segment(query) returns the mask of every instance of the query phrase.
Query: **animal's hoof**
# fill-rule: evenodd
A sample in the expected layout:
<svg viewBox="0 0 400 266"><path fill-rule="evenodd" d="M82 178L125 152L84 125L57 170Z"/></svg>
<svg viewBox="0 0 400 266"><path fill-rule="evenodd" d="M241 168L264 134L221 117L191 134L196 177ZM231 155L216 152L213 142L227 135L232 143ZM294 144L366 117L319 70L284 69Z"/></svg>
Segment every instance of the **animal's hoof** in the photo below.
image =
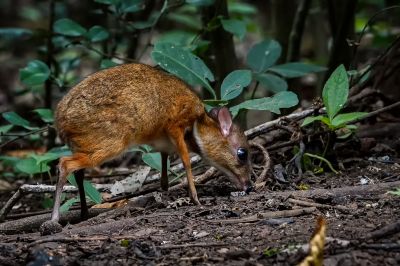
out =
<svg viewBox="0 0 400 266"><path fill-rule="evenodd" d="M40 226L39 231L42 236L47 235L55 234L60 232L62 231L62 227L59 223L55 221L50 220L45 222Z"/></svg>

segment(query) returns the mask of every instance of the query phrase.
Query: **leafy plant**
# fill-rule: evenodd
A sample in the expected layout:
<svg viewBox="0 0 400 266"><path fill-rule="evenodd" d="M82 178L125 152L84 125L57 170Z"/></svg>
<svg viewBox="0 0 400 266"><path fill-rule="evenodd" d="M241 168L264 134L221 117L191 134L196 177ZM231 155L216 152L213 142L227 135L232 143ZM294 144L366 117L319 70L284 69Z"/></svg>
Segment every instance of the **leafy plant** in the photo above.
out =
<svg viewBox="0 0 400 266"><path fill-rule="evenodd" d="M364 117L368 113L362 112L357 112L338 114L343 108L346 102L348 97L349 87L349 82L348 78L347 73L343 65L340 65L332 74L324 86L322 96L324 105L325 105L327 114L310 117L308 117L303 121L302 126L308 125L315 121L320 121L327 125L330 130L334 131L343 128L349 130L346 134L339 136L344 138L349 136L355 129L355 125L347 125L357 119Z"/></svg>

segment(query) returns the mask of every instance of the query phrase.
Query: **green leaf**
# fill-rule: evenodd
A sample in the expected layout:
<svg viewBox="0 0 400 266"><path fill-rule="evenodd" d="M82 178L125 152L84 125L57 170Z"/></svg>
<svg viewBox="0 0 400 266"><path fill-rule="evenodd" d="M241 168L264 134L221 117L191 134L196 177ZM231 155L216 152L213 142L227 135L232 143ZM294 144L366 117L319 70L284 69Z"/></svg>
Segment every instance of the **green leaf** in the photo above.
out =
<svg viewBox="0 0 400 266"><path fill-rule="evenodd" d="M332 121L334 117L343 107L347 100L349 89L349 83L346 71L344 66L340 65L332 74L327 81L323 89L322 95L324 104L326 108L329 119Z"/></svg>
<svg viewBox="0 0 400 266"><path fill-rule="evenodd" d="M215 92L207 80L214 81L214 77L212 73L202 60L200 58L186 50L183 49L173 44L158 42L155 46L151 54L152 59L164 69L182 79L191 85L201 85L204 87L216 98Z"/></svg>
<svg viewBox="0 0 400 266"><path fill-rule="evenodd" d="M240 20L234 19L222 19L221 22L223 27L225 31L229 32L236 36L241 40L242 40L246 33L246 23Z"/></svg>
<svg viewBox="0 0 400 266"><path fill-rule="evenodd" d="M182 24L182 25L191 29L193 29L193 31L197 31L201 30L201 21L196 17L195 17L191 14L171 13L170 12L167 16L168 19L178 23L178 24Z"/></svg>
<svg viewBox="0 0 400 266"><path fill-rule="evenodd" d="M68 146L64 145L66 146L57 147L53 148L48 151L48 153L56 154L58 157L58 158L66 156L68 156L72 155L72 153L68 147Z"/></svg>
<svg viewBox="0 0 400 266"><path fill-rule="evenodd" d="M257 9L256 7L252 5L247 3L237 2L236 1L234 2L230 1L228 7L229 14L233 14L234 13L242 15L252 15L256 14L258 10Z"/></svg>
<svg viewBox="0 0 400 266"><path fill-rule="evenodd" d="M315 65L296 62L292 63L288 63L280 65L273 66L268 69L268 70L278 74L286 78L291 78L300 77L310 73L325 71L327 70L327 68Z"/></svg>
<svg viewBox="0 0 400 266"><path fill-rule="evenodd" d="M28 157L35 159L37 165L43 164L47 165L50 162L59 159L60 156L58 154L47 152L48 153L40 154L32 154Z"/></svg>
<svg viewBox="0 0 400 266"><path fill-rule="evenodd" d="M26 67L22 69L20 69L20 78L23 83L28 86L33 86L37 85L42 84L49 78L50 74L50 70L47 65L43 62L39 60L32 60L34 61L30 61Z"/></svg>
<svg viewBox="0 0 400 266"><path fill-rule="evenodd" d="M31 30L23 28L0 28L0 39L7 40L25 40L29 38L33 35L33 32Z"/></svg>
<svg viewBox="0 0 400 266"><path fill-rule="evenodd" d="M146 164L155 169L159 171L163 170L162 169L161 158L161 154L158 152L153 152L149 153L143 153L142 155L142 159ZM170 165L170 163L168 159L167 166L167 170L169 169Z"/></svg>
<svg viewBox="0 0 400 266"><path fill-rule="evenodd" d="M5 126L0 126L0 135L3 134L4 134L10 131L14 125L3 125Z"/></svg>
<svg viewBox="0 0 400 266"><path fill-rule="evenodd" d="M353 112L351 113L340 114L336 116L335 116L331 122L334 127L338 127L343 125L347 123L360 118L368 114L369 113L363 112Z"/></svg>
<svg viewBox="0 0 400 266"><path fill-rule="evenodd" d="M396 190L390 191L387 192L393 195L400 196L400 188L396 188Z"/></svg>
<svg viewBox="0 0 400 266"><path fill-rule="evenodd" d="M301 127L303 127L310 124L315 121L322 121L322 119L326 116L318 115L320 116L306 117L301 125Z"/></svg>
<svg viewBox="0 0 400 266"><path fill-rule="evenodd" d="M33 128L30 125L29 121L28 121L17 114L18 113L12 112L6 112L2 114L3 118L13 125L19 126L29 129Z"/></svg>
<svg viewBox="0 0 400 266"><path fill-rule="evenodd" d="M119 2L119 0L95 0L93 1L98 3L110 5L115 4Z"/></svg>
<svg viewBox="0 0 400 266"><path fill-rule="evenodd" d="M119 0L119 10L123 12L124 13L131 13L140 11L144 9L145 7L144 0Z"/></svg>
<svg viewBox="0 0 400 266"><path fill-rule="evenodd" d="M260 82L261 85L270 91L276 93L283 91L285 91L288 89L288 85L286 81L278 76L266 73L262 73L260 74L255 74L254 76L256 80Z"/></svg>
<svg viewBox="0 0 400 266"><path fill-rule="evenodd" d="M96 25L90 28L86 35L88 39L92 42L98 42L103 41L109 38L109 32L104 27Z"/></svg>
<svg viewBox="0 0 400 266"><path fill-rule="evenodd" d="M37 164L36 160L33 158L25 158L27 159L23 159L16 163L15 168L19 171L30 175L47 172L51 169L50 168L48 165L44 164Z"/></svg>
<svg viewBox="0 0 400 266"><path fill-rule="evenodd" d="M91 199L91 200L97 204L101 203L102 200L101 195L96 189L89 181L85 180L83 182L85 193L85 195ZM67 178L70 183L76 187L78 187L75 177L73 174L72 174L67 177Z"/></svg>
<svg viewBox="0 0 400 266"><path fill-rule="evenodd" d="M271 39L267 39L257 44L252 47L247 55L247 64L256 72L260 73L265 71L275 63L279 58L281 54L282 49L280 45L277 41Z"/></svg>
<svg viewBox="0 0 400 266"><path fill-rule="evenodd" d="M57 33L64 35L73 37L77 37L82 36L86 34L86 29L76 22L72 20L67 18L63 18L56 21L53 26L53 30Z"/></svg>
<svg viewBox="0 0 400 266"><path fill-rule="evenodd" d="M32 111L36 113L40 116L41 120L45 122L46 123L52 123L54 122L54 118L53 111L50 109L42 108L38 108L40 109L36 109Z"/></svg>
<svg viewBox="0 0 400 266"><path fill-rule="evenodd" d="M103 59L100 63L100 69L104 69L112 67L119 65L120 64L116 63L109 59Z"/></svg>
<svg viewBox="0 0 400 266"><path fill-rule="evenodd" d="M63 213L67 212L75 203L79 202L79 197L75 197L70 199L69 199L60 206L60 212Z"/></svg>
<svg viewBox="0 0 400 266"><path fill-rule="evenodd" d="M197 6L209 6L213 4L214 4L215 0L188 0L184 1L188 4L189 4Z"/></svg>
<svg viewBox="0 0 400 266"><path fill-rule="evenodd" d="M251 71L249 70L236 70L228 74L228 75L223 81L221 87L221 99L224 100L230 100L237 97L238 96L242 93L244 87L248 86L251 82Z"/></svg>
<svg viewBox="0 0 400 266"><path fill-rule="evenodd" d="M280 108L289 108L294 106L298 104L298 99L296 94L292 92L288 91L284 91L276 94L271 97L260 98L246 101L230 108L230 110L233 116L236 116L241 109L260 110L267 110L280 115Z"/></svg>

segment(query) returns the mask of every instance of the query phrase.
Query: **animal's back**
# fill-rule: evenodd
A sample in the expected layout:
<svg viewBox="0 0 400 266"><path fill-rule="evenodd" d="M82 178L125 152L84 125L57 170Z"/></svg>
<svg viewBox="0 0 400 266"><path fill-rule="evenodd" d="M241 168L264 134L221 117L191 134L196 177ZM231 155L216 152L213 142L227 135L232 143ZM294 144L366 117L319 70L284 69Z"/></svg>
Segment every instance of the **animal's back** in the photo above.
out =
<svg viewBox="0 0 400 266"><path fill-rule="evenodd" d="M74 152L82 151L86 153L92 152L110 145L120 145L115 149L122 150L133 143L146 143L163 135L165 127L181 123L183 119L190 123L195 121L204 111L204 107L201 101L189 88L185 83L173 76L143 64L126 64L97 72L88 77L75 86L59 103L56 112L56 126L62 139L68 143Z"/></svg>

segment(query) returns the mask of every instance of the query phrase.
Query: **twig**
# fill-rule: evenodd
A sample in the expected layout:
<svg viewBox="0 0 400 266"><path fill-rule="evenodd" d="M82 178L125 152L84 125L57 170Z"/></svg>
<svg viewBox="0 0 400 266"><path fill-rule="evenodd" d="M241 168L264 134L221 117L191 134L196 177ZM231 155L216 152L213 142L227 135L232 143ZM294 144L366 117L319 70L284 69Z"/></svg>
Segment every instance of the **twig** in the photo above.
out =
<svg viewBox="0 0 400 266"><path fill-rule="evenodd" d="M331 208L340 210L341 211L347 212L351 211L351 209L344 206L338 205L333 206L325 204L321 204L313 202L310 202L302 200L294 199L290 198L289 197L288 202L302 206L314 207L327 209L331 209Z"/></svg>
<svg viewBox="0 0 400 266"><path fill-rule="evenodd" d="M395 103L390 105L376 110L369 113L364 116L354 120L348 122L345 124L353 124L359 122L363 120L377 115L383 112L385 112L389 110L393 109L400 106L400 101L399 101Z"/></svg>
<svg viewBox="0 0 400 266"><path fill-rule="evenodd" d="M44 132L48 130L52 126L48 126L35 130L22 134L15 138L1 144L0 145L0 149L9 144L23 138L28 136L31 135L38 133Z"/></svg>
<svg viewBox="0 0 400 266"><path fill-rule="evenodd" d="M332 199L347 196L361 196L370 194L385 193L394 187L400 187L400 181L395 181L393 182L381 183L369 185L351 186L339 187L341 188L325 189L301 190L294 191L268 192L264 194L258 194L250 195L238 198L232 198L232 200L239 201L248 201L249 199L256 200L262 198L264 200L273 198L272 199L281 197L286 198L290 197L311 198L317 198Z"/></svg>
<svg viewBox="0 0 400 266"><path fill-rule="evenodd" d="M312 115L316 113L320 113L323 109L317 108L310 108L303 111L290 114L290 115L280 117L277 119L264 123L253 128L245 131L245 135L246 135L248 139L251 139L266 132L269 129L276 126L276 125L280 123L284 120L292 120L297 121L302 119L308 116Z"/></svg>
<svg viewBox="0 0 400 266"><path fill-rule="evenodd" d="M171 245L167 245L157 246L158 248L163 249L177 249L193 247L214 247L227 246L232 245L229 243L187 243L189 244Z"/></svg>
<svg viewBox="0 0 400 266"><path fill-rule="evenodd" d="M270 169L271 161L270 157L267 151L262 145L255 142L250 142L250 146L259 149L262 153L264 158L263 162L264 164L262 167L263 169L260 175L256 178L258 183L259 182L263 181L266 179L266 175L269 169Z"/></svg>
<svg viewBox="0 0 400 266"><path fill-rule="evenodd" d="M396 221L396 222L385 226L382 228L374 231L366 235L363 239L378 239L390 236L400 232L400 221Z"/></svg>
<svg viewBox="0 0 400 266"><path fill-rule="evenodd" d="M5 218L13 206L25 195L31 193L51 193L55 191L55 186L49 185L29 185L25 184L27 185L22 185L6 203L0 211L0 222L5 220ZM73 193L78 191L78 189L74 186L64 186L63 191L64 192L69 193ZM95 188L99 190L109 189L113 185L97 185L96 183Z"/></svg>
<svg viewBox="0 0 400 266"><path fill-rule="evenodd" d="M265 219L278 218L282 218L298 216L314 213L318 209L315 207L309 207L307 208L289 210L270 212L260 213L246 217L238 219L229 219L217 220L213 220L207 221L211 223L226 224L247 223L259 222L258 221Z"/></svg>

